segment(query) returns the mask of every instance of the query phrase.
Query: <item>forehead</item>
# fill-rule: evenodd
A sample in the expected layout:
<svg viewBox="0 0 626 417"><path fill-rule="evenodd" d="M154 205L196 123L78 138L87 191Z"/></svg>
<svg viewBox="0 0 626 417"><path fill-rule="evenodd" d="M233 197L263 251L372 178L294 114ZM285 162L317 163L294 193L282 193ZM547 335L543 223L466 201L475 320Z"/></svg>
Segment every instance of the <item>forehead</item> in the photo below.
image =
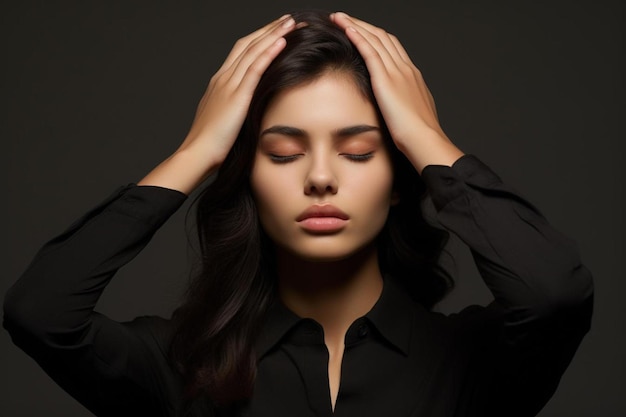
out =
<svg viewBox="0 0 626 417"><path fill-rule="evenodd" d="M362 124L378 125L378 119L375 107L362 93L351 76L337 71L329 72L310 82L292 87L281 92L269 103L261 122L261 128L264 129L276 124L288 125L305 129L336 129L347 125Z"/></svg>

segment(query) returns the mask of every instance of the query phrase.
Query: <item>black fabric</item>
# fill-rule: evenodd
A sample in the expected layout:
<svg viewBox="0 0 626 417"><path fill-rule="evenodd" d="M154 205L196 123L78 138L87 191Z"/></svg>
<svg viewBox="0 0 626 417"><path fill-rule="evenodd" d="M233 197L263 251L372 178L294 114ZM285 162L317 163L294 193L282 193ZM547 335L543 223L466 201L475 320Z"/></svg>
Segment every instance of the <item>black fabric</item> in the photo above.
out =
<svg viewBox="0 0 626 417"><path fill-rule="evenodd" d="M313 320L300 318L279 302L272 306L256 346L259 357L258 375L253 398L237 410L223 411L218 415L279 416L534 416L552 395L590 324L593 301L592 274L583 266L575 243L551 227L541 213L513 189L507 186L476 156L464 155L452 167L429 165L421 172L442 225L460 237L470 247L480 273L495 297L488 307L472 306L449 316L429 311L412 301L394 280L386 276L381 297L369 313L355 321L347 332L339 393L334 414L331 409L327 370L328 357L321 326ZM6 294L4 324L16 344L36 360L56 382L98 416L175 416L181 414L182 383L166 357L172 327L168 320L150 315L120 324L92 310L102 292L117 270L139 253L159 227L185 202L185 194L164 188L130 184L121 188L41 249L23 275ZM199 403L190 416L209 416L208 403Z"/></svg>

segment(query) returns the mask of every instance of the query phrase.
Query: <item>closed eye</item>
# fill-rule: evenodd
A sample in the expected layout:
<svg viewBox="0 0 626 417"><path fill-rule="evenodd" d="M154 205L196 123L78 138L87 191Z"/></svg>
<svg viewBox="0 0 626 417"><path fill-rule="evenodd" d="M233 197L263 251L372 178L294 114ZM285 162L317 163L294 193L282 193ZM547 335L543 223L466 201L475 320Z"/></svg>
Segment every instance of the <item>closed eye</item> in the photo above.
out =
<svg viewBox="0 0 626 417"><path fill-rule="evenodd" d="M359 154L355 154L345 153L339 154L350 160L356 162L363 162L367 161L373 157L374 156L374 152L367 152L369 153Z"/></svg>
<svg viewBox="0 0 626 417"><path fill-rule="evenodd" d="M284 155L268 154L268 155L270 159L271 160L276 163L288 163L294 161L299 158L303 154Z"/></svg>

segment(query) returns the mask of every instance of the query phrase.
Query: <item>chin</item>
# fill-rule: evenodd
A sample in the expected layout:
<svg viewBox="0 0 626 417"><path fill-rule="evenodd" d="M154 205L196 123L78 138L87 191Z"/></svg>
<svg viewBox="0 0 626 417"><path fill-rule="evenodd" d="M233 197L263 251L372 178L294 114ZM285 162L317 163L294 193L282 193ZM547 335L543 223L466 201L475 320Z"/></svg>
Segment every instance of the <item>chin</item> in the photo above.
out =
<svg viewBox="0 0 626 417"><path fill-rule="evenodd" d="M305 254L295 253L296 256L304 261L315 263L327 263L341 261L350 258L352 254L326 254L328 253L320 254Z"/></svg>
<svg viewBox="0 0 626 417"><path fill-rule="evenodd" d="M312 245L308 245L305 247L284 247L285 250L295 257L307 262L318 263L323 263L336 262L346 260L358 255L362 255L376 249L372 241L360 246L344 245L336 244L339 242L318 242L318 244Z"/></svg>

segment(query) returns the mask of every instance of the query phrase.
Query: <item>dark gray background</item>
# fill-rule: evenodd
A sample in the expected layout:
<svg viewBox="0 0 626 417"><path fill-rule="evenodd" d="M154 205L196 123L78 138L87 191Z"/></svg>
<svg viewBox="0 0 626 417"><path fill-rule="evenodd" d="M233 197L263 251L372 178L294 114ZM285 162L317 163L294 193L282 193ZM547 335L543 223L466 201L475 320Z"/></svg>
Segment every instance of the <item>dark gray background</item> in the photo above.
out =
<svg viewBox="0 0 626 417"><path fill-rule="evenodd" d="M583 260L595 275L596 303L592 330L581 345L556 394L539 416L626 416L625 383L624 232L624 193L623 6L621 1L457 1L277 1L266 4L250 1L180 1L167 3L122 1L92 2L4 2L0 12L3 63L1 123L3 183L3 275L0 282L0 296L16 280L40 245L117 187L138 180L176 148L188 130L197 103L211 75L219 66L235 40L287 11L297 8L342 9L392 31L400 38L422 72L436 100L443 129L462 150L478 156L540 208L555 226L578 241ZM119 320L144 314L169 314L177 301L188 272L184 218L185 206L165 225L145 251L121 272L104 294L98 309ZM8 334L1 331L0 416L86 416L90 414L53 383L32 360L12 345ZM452 312L469 303L486 303L489 299L465 247L455 239L451 248L459 257L458 289L439 309Z"/></svg>

